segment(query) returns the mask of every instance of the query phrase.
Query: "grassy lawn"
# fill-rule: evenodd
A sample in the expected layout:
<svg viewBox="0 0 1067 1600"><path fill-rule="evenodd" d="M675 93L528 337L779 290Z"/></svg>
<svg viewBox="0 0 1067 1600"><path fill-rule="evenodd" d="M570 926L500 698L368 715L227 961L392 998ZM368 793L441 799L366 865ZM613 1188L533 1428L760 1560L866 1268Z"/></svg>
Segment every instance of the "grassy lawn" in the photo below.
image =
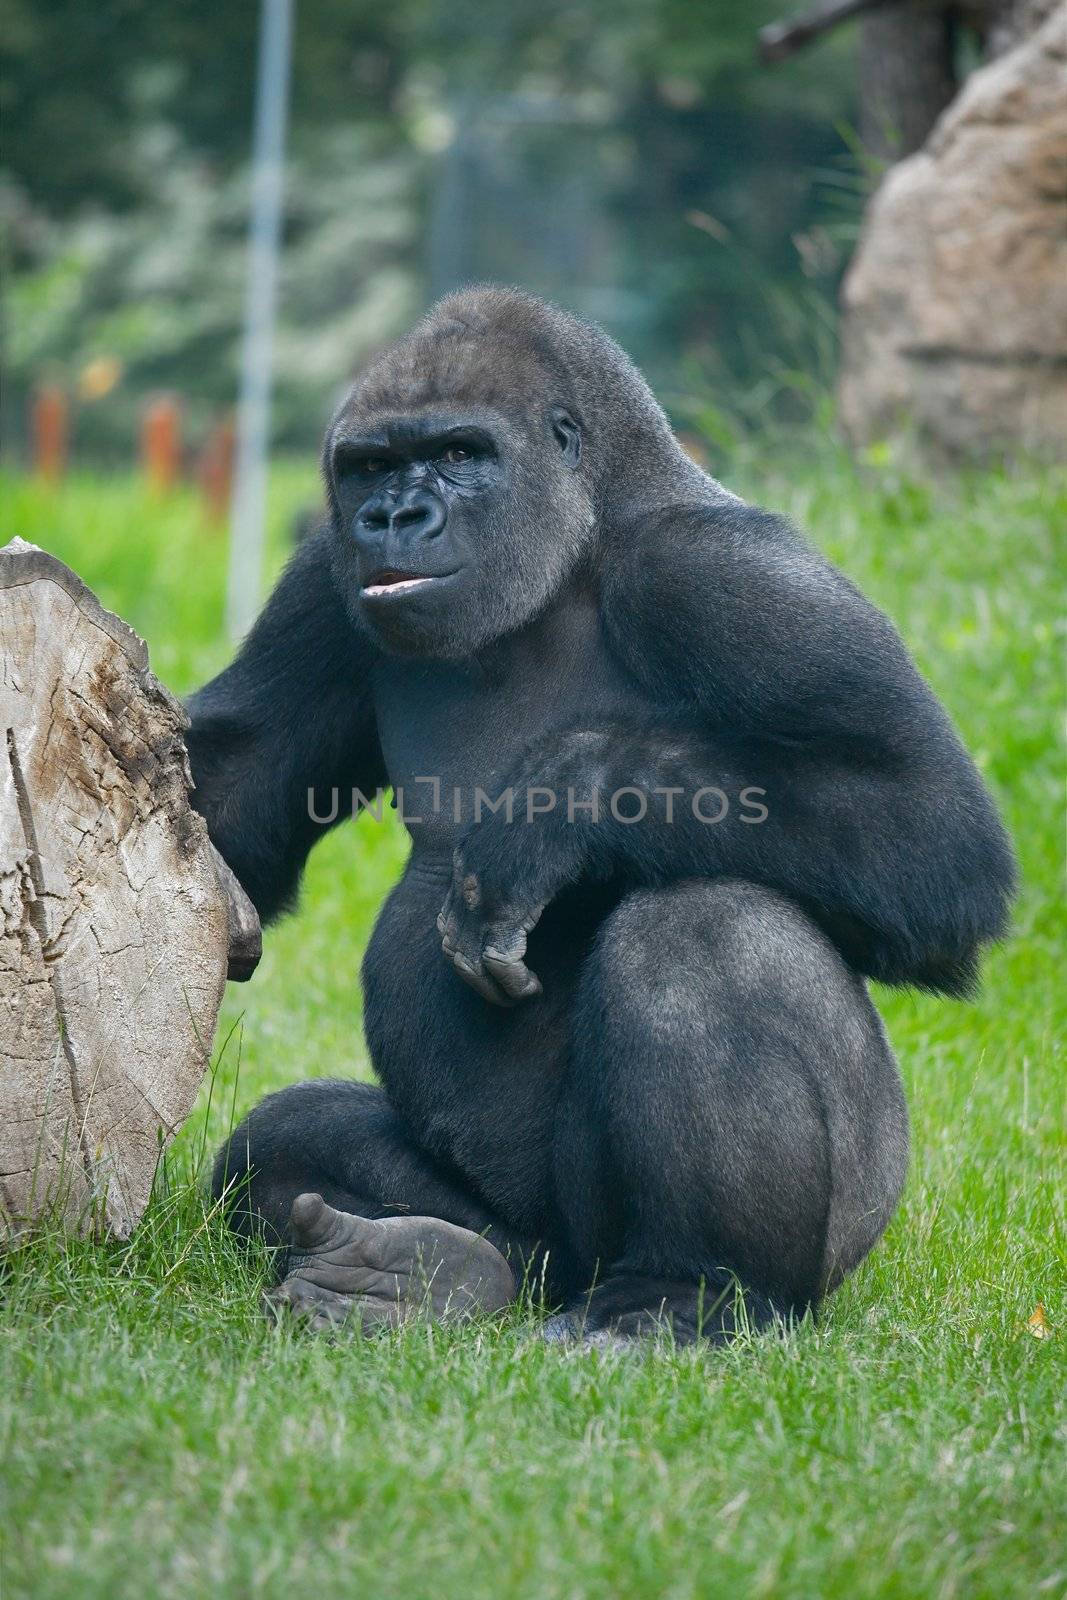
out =
<svg viewBox="0 0 1067 1600"><path fill-rule="evenodd" d="M236 1110L297 1077L369 1073L360 1027L359 965L374 915L405 854L395 828L365 819L334 834L313 855L300 912L270 933L259 973L226 997L215 1075L174 1149L147 1220L127 1248L42 1241L14 1257L0 1285L0 1437L3 1461L0 1597L341 1596L644 1600L646 1596L1061 1597L1067 1590L1063 1471L1067 1385L1063 1027L1061 863L1061 648L1053 528L1067 528L1067 485L1039 472L988 473L929 488L886 466L864 472L822 450L787 470L742 465L732 486L794 516L895 619L990 780L1019 847L1025 881L1012 940L991 956L980 1001L966 1006L896 992L877 995L902 1064L913 1116L914 1156L903 1205L882 1246L827 1307L818 1325L711 1354L653 1349L621 1357L545 1349L529 1339L529 1318L455 1333L419 1326L385 1339L326 1344L268 1325L257 1312L258 1263L237 1258L188 1179ZM129 481L74 482L55 494L15 479L4 484L4 537L17 533L56 552L147 638L157 674L182 693L221 665L225 535L205 527L191 497L152 503ZM311 472L279 470L273 484L272 560L281 560L289 515L315 488ZM1035 1338L1025 1325L1040 1301L1054 1336Z"/></svg>

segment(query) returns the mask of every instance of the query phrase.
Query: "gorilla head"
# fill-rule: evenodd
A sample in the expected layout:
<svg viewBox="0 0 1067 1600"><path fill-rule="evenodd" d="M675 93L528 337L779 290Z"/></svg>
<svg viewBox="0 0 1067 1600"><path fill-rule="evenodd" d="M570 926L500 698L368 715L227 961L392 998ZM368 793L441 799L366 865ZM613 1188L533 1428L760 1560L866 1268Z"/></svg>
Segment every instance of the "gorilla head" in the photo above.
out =
<svg viewBox="0 0 1067 1600"><path fill-rule="evenodd" d="M324 466L335 536L335 570L353 618L391 653L464 657L529 620L595 550L597 533L633 464L646 482L657 461L686 464L646 383L617 345L601 331L519 291L473 287L442 300L415 329L364 373L340 409L327 434Z"/></svg>

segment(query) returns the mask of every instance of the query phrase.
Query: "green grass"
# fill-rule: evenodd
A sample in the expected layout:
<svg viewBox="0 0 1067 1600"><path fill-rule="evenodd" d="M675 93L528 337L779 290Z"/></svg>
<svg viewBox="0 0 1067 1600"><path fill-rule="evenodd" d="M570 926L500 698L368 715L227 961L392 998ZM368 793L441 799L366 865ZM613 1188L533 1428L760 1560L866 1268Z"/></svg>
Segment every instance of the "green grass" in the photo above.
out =
<svg viewBox="0 0 1067 1600"><path fill-rule="evenodd" d="M1047 473L1016 468L928 487L885 465L865 473L823 451L773 473L743 462L736 487L797 518L894 618L979 759L1018 843L1025 881L1012 939L990 957L982 998L968 1007L906 994L878 994L906 1079L914 1126L913 1166L901 1209L883 1244L812 1325L716 1353L651 1349L621 1358L545 1349L528 1338L529 1316L458 1333L420 1326L381 1340L322 1344L259 1318L257 1265L239 1259L188 1183L200 1151L264 1091L309 1075L369 1072L360 1026L359 962L377 906L404 856L395 828L364 820L331 836L313 856L300 913L270 933L259 974L226 997L216 1077L171 1153L156 1202L128 1248L42 1239L9 1262L0 1307L0 1437L4 1454L0 1597L343 1596L642 1600L654 1596L1028 1597L1067 1590L1063 1480L1067 1320L1064 1236L1063 999L1055 980L1065 921L1061 902L1060 650L1054 529L1067 527L1067 486ZM131 483L78 481L56 494L18 480L5 484L6 529L53 549L148 638L156 672L181 693L220 665L225 538L203 526L191 498L150 504ZM315 483L295 469L275 475L272 554L279 559L288 515ZM1055 1336L1037 1340L1024 1326L1041 1301Z"/></svg>

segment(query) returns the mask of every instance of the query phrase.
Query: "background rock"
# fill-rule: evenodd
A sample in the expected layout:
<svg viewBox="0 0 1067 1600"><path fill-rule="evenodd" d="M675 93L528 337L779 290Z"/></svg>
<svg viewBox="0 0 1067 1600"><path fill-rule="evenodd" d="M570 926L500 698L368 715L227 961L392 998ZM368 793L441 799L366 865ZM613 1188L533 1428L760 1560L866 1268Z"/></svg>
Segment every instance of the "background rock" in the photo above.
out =
<svg viewBox="0 0 1067 1600"><path fill-rule="evenodd" d="M1063 457L1067 452L1067 3L1034 5L1031 16L1046 19L1011 49L973 74L936 126L925 148L891 169L871 203L857 251L843 286L843 340L839 399L842 424L853 443L864 444L914 429L919 445L934 454L983 455L1019 448Z"/></svg>

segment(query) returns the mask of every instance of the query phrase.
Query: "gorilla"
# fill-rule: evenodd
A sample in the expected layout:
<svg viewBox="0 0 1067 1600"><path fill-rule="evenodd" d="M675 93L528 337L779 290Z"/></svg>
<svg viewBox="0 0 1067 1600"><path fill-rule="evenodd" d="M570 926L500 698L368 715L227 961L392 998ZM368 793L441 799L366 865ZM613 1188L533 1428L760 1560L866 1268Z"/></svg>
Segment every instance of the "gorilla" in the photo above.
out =
<svg viewBox="0 0 1067 1600"><path fill-rule="evenodd" d="M901 1079L865 980L964 996L974 989L981 945L1003 935L1015 880L1011 848L980 777L890 622L781 518L743 502L687 458L641 374L602 330L520 291L478 286L449 296L361 376L329 426L323 455L329 522L301 545L233 663L193 698L189 749L197 805L217 846L267 921L291 904L307 853L329 824L391 787L412 840L409 861L379 916L363 965L366 1037L380 1085L322 1079L292 1086L258 1104L219 1153L213 1183L234 1229L281 1246L277 1301L316 1325L394 1323L427 1302L435 1315L505 1306L531 1275L553 1310L545 1336L614 1343L669 1327L677 1341L717 1340L813 1309L878 1241L901 1193L908 1153Z"/></svg>

